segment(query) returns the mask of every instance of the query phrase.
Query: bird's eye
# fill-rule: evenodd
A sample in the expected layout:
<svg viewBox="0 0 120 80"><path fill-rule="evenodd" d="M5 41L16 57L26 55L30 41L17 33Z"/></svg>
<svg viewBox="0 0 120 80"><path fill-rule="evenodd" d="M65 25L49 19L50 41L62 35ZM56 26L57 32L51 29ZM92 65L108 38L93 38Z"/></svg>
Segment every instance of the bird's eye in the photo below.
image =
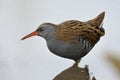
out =
<svg viewBox="0 0 120 80"><path fill-rule="evenodd" d="M37 31L43 31L43 27L39 27L41 28L37 29Z"/></svg>
<svg viewBox="0 0 120 80"><path fill-rule="evenodd" d="M41 27L40 30L43 31L43 27Z"/></svg>

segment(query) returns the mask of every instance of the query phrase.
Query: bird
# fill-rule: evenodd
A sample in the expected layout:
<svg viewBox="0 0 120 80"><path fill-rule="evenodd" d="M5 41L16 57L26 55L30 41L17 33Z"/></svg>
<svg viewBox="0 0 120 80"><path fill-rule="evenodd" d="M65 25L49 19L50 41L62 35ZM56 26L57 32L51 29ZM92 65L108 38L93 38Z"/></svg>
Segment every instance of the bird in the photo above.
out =
<svg viewBox="0 0 120 80"><path fill-rule="evenodd" d="M104 28L101 26L103 26L103 22L105 14L105 11L101 13L96 17L90 20L86 21L72 20L67 20L59 24L55 24L47 22L41 24L36 30L22 38L21 40L24 40L30 37L35 36L39 36L45 39L46 41L47 46L50 52L52 52L54 54L64 58L71 59L75 61L74 65L78 65L78 64L83 57L91 51L91 50L100 39L103 35L104 37L105 32Z"/></svg>

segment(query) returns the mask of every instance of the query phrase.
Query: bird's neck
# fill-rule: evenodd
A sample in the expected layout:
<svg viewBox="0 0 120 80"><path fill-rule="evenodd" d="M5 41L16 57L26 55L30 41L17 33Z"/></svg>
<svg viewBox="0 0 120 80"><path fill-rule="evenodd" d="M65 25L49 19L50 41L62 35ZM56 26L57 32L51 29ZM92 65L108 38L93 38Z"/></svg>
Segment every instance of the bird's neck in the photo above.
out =
<svg viewBox="0 0 120 80"><path fill-rule="evenodd" d="M56 34L53 30L52 32L44 37L47 42L51 41L56 39Z"/></svg>

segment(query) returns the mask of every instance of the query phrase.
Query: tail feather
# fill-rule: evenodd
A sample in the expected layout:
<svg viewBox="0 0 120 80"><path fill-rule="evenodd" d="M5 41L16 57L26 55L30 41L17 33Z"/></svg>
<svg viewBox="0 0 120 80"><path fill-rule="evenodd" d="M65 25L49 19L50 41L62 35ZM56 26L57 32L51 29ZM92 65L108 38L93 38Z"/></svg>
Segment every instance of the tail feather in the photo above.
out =
<svg viewBox="0 0 120 80"><path fill-rule="evenodd" d="M102 23L105 15L105 12L103 12L100 14L95 18L91 20L87 21L87 23L88 23L92 26L94 26L100 28L102 27Z"/></svg>

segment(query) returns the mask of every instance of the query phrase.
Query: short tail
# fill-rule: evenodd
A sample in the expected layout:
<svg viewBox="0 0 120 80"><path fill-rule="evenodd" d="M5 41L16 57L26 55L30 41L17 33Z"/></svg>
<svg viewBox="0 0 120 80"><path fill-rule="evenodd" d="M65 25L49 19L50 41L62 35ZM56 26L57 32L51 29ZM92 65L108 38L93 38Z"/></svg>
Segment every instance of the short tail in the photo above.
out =
<svg viewBox="0 0 120 80"><path fill-rule="evenodd" d="M87 23L88 23L92 26L98 27L98 28L102 27L103 23L102 24L105 14L105 12L103 12L100 14L95 18L91 20L87 21Z"/></svg>

